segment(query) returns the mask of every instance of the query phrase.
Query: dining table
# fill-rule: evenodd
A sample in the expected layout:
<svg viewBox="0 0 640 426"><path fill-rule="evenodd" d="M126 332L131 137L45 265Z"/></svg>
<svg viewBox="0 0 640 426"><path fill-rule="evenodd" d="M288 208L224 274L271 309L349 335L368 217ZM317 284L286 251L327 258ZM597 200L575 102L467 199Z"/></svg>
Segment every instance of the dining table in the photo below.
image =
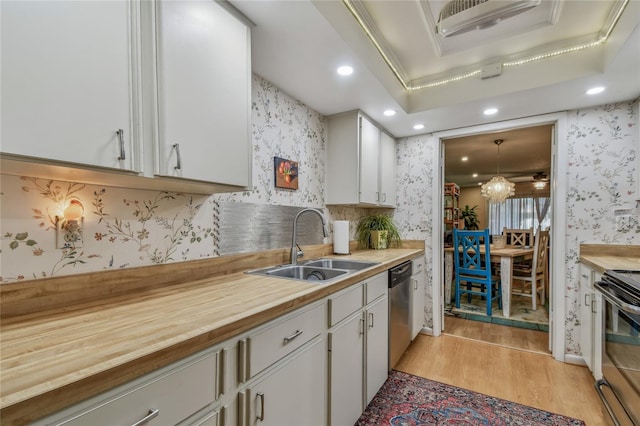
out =
<svg viewBox="0 0 640 426"><path fill-rule="evenodd" d="M513 264L533 259L535 249L531 246L515 246L507 245L499 248L492 244L489 249L490 255L490 262L500 266L500 275L502 292L503 316L507 318L511 315L510 311L512 279L513 273ZM451 304L451 297L454 275L454 246L444 248L445 260L445 305ZM483 254L485 250L483 245L480 249Z"/></svg>

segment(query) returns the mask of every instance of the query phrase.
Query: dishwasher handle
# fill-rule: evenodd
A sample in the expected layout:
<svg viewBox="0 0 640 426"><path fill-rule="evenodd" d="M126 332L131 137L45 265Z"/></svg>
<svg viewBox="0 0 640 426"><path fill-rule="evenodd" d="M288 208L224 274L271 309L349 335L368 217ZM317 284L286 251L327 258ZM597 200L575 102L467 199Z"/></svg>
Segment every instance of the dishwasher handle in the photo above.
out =
<svg viewBox="0 0 640 426"><path fill-rule="evenodd" d="M407 261L389 270L389 288L393 288L403 282L409 280L412 274L412 261Z"/></svg>

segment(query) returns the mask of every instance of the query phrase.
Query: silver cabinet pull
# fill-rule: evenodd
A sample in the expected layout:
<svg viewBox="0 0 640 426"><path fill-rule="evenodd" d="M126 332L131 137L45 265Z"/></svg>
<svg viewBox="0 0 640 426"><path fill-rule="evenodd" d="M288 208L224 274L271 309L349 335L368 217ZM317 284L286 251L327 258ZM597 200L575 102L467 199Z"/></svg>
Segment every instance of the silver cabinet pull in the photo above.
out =
<svg viewBox="0 0 640 426"><path fill-rule="evenodd" d="M288 343L295 339L303 333L303 331L301 330L297 330L295 333L290 336L286 337L284 337L284 343Z"/></svg>
<svg viewBox="0 0 640 426"><path fill-rule="evenodd" d="M370 323L369 327L372 328L374 327L374 315L373 313L369 313L370 319Z"/></svg>
<svg viewBox="0 0 640 426"><path fill-rule="evenodd" d="M365 318L363 317L361 318L360 319L360 335L364 335L365 323Z"/></svg>
<svg viewBox="0 0 640 426"><path fill-rule="evenodd" d="M585 306L590 306L590 294L585 294L584 298L584 302Z"/></svg>
<svg viewBox="0 0 640 426"><path fill-rule="evenodd" d="M380 193L378 192L376 192L376 201L380 202Z"/></svg>
<svg viewBox="0 0 640 426"><path fill-rule="evenodd" d="M414 290L416 290L417 292L418 286L418 280L416 280L418 279L414 280Z"/></svg>
<svg viewBox="0 0 640 426"><path fill-rule="evenodd" d="M596 312L597 314L596 300L592 300L591 307L591 312L595 314Z"/></svg>
<svg viewBox="0 0 640 426"><path fill-rule="evenodd" d="M383 193L383 198L382 202L386 202L386 193Z"/></svg>
<svg viewBox="0 0 640 426"><path fill-rule="evenodd" d="M159 415L159 409L149 409L148 413L145 417L130 426L141 426L153 419Z"/></svg>
<svg viewBox="0 0 640 426"><path fill-rule="evenodd" d="M117 160L124 160L126 159L124 141L124 131L123 129L119 129L117 130L117 134L119 141L120 151L120 155Z"/></svg>
<svg viewBox="0 0 640 426"><path fill-rule="evenodd" d="M260 421L264 421L265 408L264 404L265 398L264 393L259 392L258 394L257 392L257 397L260 398L260 415L256 417Z"/></svg>
<svg viewBox="0 0 640 426"><path fill-rule="evenodd" d="M176 165L174 168L176 170L181 170L181 157L180 152L179 143L177 143L173 145L173 147L176 151L177 158Z"/></svg>

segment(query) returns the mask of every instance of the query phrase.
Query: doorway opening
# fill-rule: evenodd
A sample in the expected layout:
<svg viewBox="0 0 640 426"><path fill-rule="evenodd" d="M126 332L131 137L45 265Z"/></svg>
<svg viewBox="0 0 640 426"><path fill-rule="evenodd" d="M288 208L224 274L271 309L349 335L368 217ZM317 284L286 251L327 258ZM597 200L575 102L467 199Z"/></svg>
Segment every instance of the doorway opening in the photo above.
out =
<svg viewBox="0 0 640 426"><path fill-rule="evenodd" d="M522 249L523 254L513 254L511 268L533 263L535 240L539 230L552 230L552 192L551 185L554 130L553 122L540 125L529 126L450 137L441 139L443 166L443 228L444 251L453 246L452 229L488 229L492 239L491 259L496 276L500 278L501 254L496 248L505 229L531 230L526 243L507 239L506 248ZM502 275L508 294L503 293L503 304L508 301L508 309L502 309L495 302L491 315L487 314L486 301L479 296L465 297L455 300L455 268L449 271L452 254L443 253L445 264L443 304L443 332L525 350L549 353L551 347L549 334L551 285L548 260L551 248L548 244L545 256L545 279L539 284L546 289L537 293L535 310L533 306L533 298L522 294L531 294L531 285ZM482 186L495 176L502 176L514 185L514 194L502 202L491 202L482 196ZM503 328L512 327L520 330Z"/></svg>

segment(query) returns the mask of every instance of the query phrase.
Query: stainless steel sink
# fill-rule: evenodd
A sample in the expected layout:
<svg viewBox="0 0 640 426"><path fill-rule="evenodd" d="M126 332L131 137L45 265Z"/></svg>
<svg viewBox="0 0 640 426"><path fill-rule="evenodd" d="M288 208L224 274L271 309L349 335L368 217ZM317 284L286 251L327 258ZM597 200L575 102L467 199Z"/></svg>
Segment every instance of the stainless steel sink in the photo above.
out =
<svg viewBox="0 0 640 426"><path fill-rule="evenodd" d="M267 276L273 276L298 280L311 281L326 282L349 273L350 271L346 270L325 268L305 265L282 265L280 266L272 267L249 271L246 273Z"/></svg>
<svg viewBox="0 0 640 426"><path fill-rule="evenodd" d="M378 264L377 262L373 262L328 258L309 260L303 264L292 264L275 266L247 271L248 274L279 277L289 279L312 282L327 283L334 280Z"/></svg>
<svg viewBox="0 0 640 426"><path fill-rule="evenodd" d="M313 260L305 262L303 265L307 266L311 266L334 269L342 269L352 271L358 271L379 264L376 262L374 262L351 260L328 258L324 258L322 259Z"/></svg>

